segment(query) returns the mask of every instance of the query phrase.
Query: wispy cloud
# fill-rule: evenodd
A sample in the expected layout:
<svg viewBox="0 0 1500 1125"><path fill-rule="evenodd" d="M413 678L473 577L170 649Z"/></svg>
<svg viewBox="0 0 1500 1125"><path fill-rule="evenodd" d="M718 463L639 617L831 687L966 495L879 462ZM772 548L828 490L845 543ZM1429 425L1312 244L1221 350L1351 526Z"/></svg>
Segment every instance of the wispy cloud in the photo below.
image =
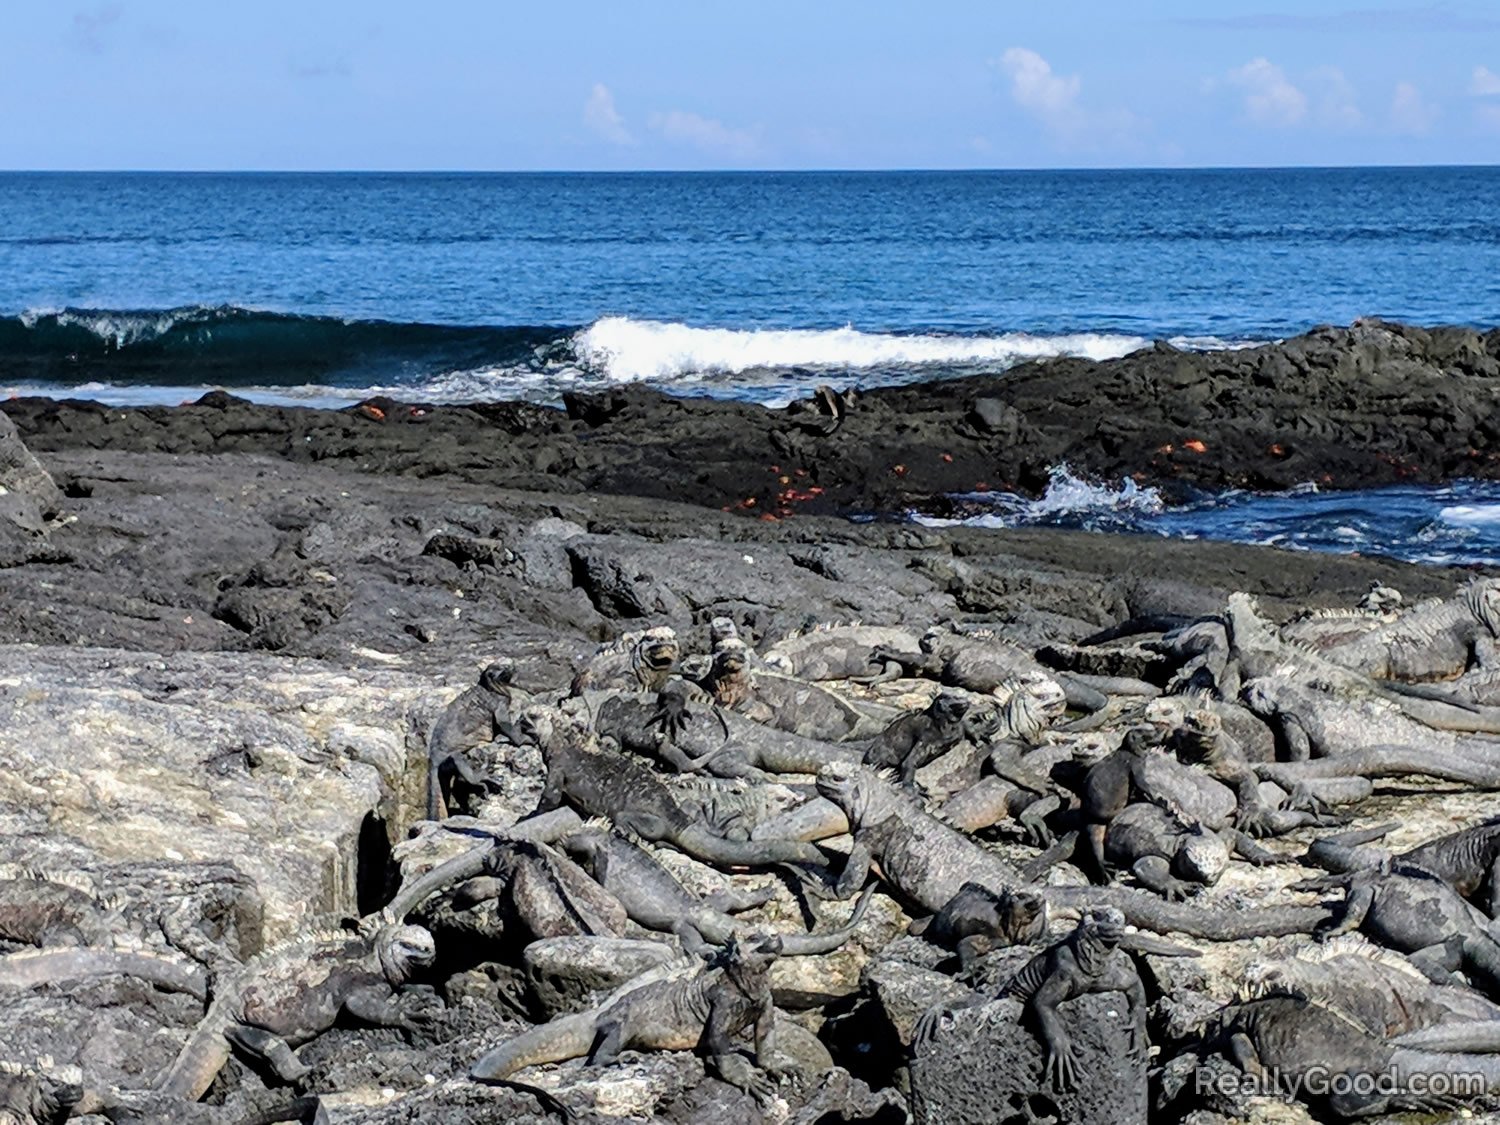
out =
<svg viewBox="0 0 1500 1125"><path fill-rule="evenodd" d="M1353 129L1363 124L1363 114L1358 105L1357 93L1353 85L1340 69L1330 66L1324 66L1313 71L1309 76L1309 83L1315 103L1314 115L1319 124L1338 129Z"/></svg>
<svg viewBox="0 0 1500 1125"><path fill-rule="evenodd" d="M727 126L721 121L683 110L652 113L647 124L667 140L690 145L708 153L742 159L753 157L760 152L761 144L756 131Z"/></svg>
<svg viewBox="0 0 1500 1125"><path fill-rule="evenodd" d="M1244 91L1243 109L1247 117L1254 123L1269 126L1289 126L1299 124L1308 114L1308 99L1305 93L1288 79L1282 68L1263 57L1257 57L1244 65L1231 71L1228 76L1229 82Z"/></svg>
<svg viewBox="0 0 1500 1125"><path fill-rule="evenodd" d="M1044 126L1059 147L1081 149L1136 148L1145 123L1128 110L1120 108L1096 111L1089 108L1082 99L1083 82L1079 75L1063 75L1056 72L1048 60L1034 50L1017 46L1009 48L999 57L990 61L990 65L1006 77L1011 100L1021 109Z"/></svg>
<svg viewBox="0 0 1500 1125"><path fill-rule="evenodd" d="M124 13L123 4L107 2L73 13L70 32L72 42L78 47L91 53L99 53L105 48L109 31L119 23Z"/></svg>
<svg viewBox="0 0 1500 1125"><path fill-rule="evenodd" d="M612 144L623 146L635 145L636 140L615 105L612 93L603 83L595 83L585 102L582 113L585 124L595 133Z"/></svg>
<svg viewBox="0 0 1500 1125"><path fill-rule="evenodd" d="M1429 131L1439 114L1437 107L1426 100L1417 86L1409 81L1401 81L1394 89L1390 111L1391 127L1398 132L1415 135L1423 134Z"/></svg>
<svg viewBox="0 0 1500 1125"><path fill-rule="evenodd" d="M1500 76L1483 65L1477 65L1472 72L1469 87L1470 94L1477 96L1485 96L1500 95Z"/></svg>

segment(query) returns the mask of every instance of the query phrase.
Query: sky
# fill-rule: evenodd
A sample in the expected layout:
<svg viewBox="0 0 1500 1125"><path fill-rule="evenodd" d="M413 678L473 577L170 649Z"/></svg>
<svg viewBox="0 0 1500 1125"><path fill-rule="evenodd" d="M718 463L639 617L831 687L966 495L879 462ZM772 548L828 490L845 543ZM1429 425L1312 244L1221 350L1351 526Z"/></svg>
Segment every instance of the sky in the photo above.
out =
<svg viewBox="0 0 1500 1125"><path fill-rule="evenodd" d="M1475 164L1500 163L1500 5L1488 0L1417 3L1338 0L1071 0L1042 4L1002 0L805 0L728 4L674 0L515 2L508 0L263 0L232 4L186 0L5 0L0 51L0 169L315 170L471 170L816 169Z"/></svg>

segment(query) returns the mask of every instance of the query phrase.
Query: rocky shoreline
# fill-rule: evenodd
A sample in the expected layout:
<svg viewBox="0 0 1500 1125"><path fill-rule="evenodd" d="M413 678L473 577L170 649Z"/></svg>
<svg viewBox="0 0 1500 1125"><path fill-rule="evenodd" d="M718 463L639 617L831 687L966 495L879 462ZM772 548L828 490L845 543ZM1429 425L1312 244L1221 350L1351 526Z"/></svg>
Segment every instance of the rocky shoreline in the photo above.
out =
<svg viewBox="0 0 1500 1125"><path fill-rule="evenodd" d="M1333 487L1498 474L1500 335L1366 324L1243 352L1201 355L1158 349L1104 364L1065 360L1019 368L1008 376L828 397L781 411L632 390L570 399L565 412L521 404L446 407L375 402L344 411L255 407L221 394L174 410L12 400L0 435L0 905L0 1060L70 1076L118 1119L247 1123L289 1087L236 1050L197 1108L129 1098L157 1083L239 963L315 926L374 916L396 889L531 813L544 789L544 753L525 740L470 748L494 782L479 804L441 826L427 820L428 753L444 710L487 664L504 657L517 703L552 706L609 651L650 627L672 627L684 657L713 652L712 621L724 617L757 652L772 654L819 625L884 627L915 638L940 622L985 633L1105 692L1097 723L1038 736L1051 764L1101 762L1199 654L1084 641L1120 623L1218 618L1242 591L1272 620L1354 605L1373 587L1401 590L1407 606L1452 595L1464 574L1373 559L1056 531L992 532L844 520L847 512L901 512L977 486L1039 488L1051 464L1163 485L1280 487L1327 474ZM468 1081L478 1057L678 949L632 921L611 937L564 929L526 945L440 899L411 914L438 933L438 965L419 978L432 1008L402 1031L345 1020L298 1051L327 1119L337 1123L555 1121L559 1102L580 1120L867 1122L993 1120L1050 1106L1079 1120L1140 1120L1148 1095L1144 1057L1127 1060L1113 1000L1089 994L1076 1002L1083 1080L1077 1101L1027 1106L964 1087L964 1072L1015 1076L1042 1065L1037 1043L1011 1034L1019 1001L999 1000L911 1047L923 1011L977 989L989 995L1047 942L994 951L959 983L936 945L903 933L921 905L888 886L839 953L778 959L770 977L789 1058L774 1097L752 1098L689 1051L628 1055L614 1068L544 1070L543 1094ZM1149 982L1151 1042L1183 1042L1193 1021L1235 999L1250 963L1293 959L1311 940L1290 932L1199 945L1200 958L1138 955ZM731 888L763 897L746 919L784 933L834 929L850 909L798 893L797 880L767 871L731 875L663 845L652 854L695 894ZM1481 786L1392 780L1350 807L1360 828L1400 815L1390 847L1408 847L1485 816L1493 798ZM1319 895L1290 889L1306 870L1238 862L1191 903L1240 918L1283 905L1318 914ZM14 957L52 948L109 948L160 960L173 987L129 974L25 975ZM905 665L891 684L831 686L864 719L922 712L938 683ZM1306 1109L1268 1098L1193 1108L1192 1121L1310 1121ZM965 741L918 775L934 802L983 748ZM26 929L27 905L51 894L68 903L68 926ZM1087 885L1083 852L1047 876L1061 904ZM979 833L993 854L1020 865L1036 853L1006 828ZM1297 858L1323 830L1304 826L1266 843L1283 859ZM779 809L808 798L807 778L767 787ZM1051 938L1065 938L1081 911L1058 908ZM1003 697L962 687L979 712ZM668 778L677 794L700 793L699 779ZM850 840L821 839L839 867Z"/></svg>

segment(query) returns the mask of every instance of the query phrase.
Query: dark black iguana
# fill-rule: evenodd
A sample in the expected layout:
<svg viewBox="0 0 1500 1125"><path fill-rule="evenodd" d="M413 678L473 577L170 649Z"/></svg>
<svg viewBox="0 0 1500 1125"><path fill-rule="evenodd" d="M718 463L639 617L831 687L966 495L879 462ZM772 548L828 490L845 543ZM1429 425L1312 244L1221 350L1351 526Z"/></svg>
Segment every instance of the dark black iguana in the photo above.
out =
<svg viewBox="0 0 1500 1125"><path fill-rule="evenodd" d="M962 971L967 971L976 959L996 948L1035 944L1046 937L1048 916L1046 898L1033 888L993 890L978 883L968 883L934 915L914 920L907 931L957 953Z"/></svg>
<svg viewBox="0 0 1500 1125"><path fill-rule="evenodd" d="M321 932L300 936L265 951L248 961L235 976L220 983L210 1009L154 1088L160 1093L195 1101L209 1088L235 1046L265 1062L281 1080L292 1083L308 1072L293 1049L331 1028L343 1013L374 1025L418 1029L426 1015L399 1002L398 990L435 959L432 935L422 927L389 925L366 937L345 931Z"/></svg>
<svg viewBox="0 0 1500 1125"><path fill-rule="evenodd" d="M955 746L966 736L965 722L970 710L969 698L959 693L943 691L938 693L924 709L908 712L896 718L880 733L863 744L863 760L867 765L897 770L901 784L913 784L918 769Z"/></svg>
<svg viewBox="0 0 1500 1125"><path fill-rule="evenodd" d="M501 659L484 668L476 685L465 690L449 703L433 728L428 741L429 773L427 816L436 820L451 807L466 808L473 799L489 791L491 787L466 758L469 751L503 737L509 742L520 744L520 735L512 719L512 698L513 662Z"/></svg>
<svg viewBox="0 0 1500 1125"><path fill-rule="evenodd" d="M797 863L815 866L827 865L823 855L811 844L786 840L737 841L723 838L688 813L653 772L634 759L599 749L588 734L572 726L563 715L533 707L522 718L528 732L542 747L549 773L537 812L547 812L566 802L588 816L603 817L624 830L651 841L666 841L704 862L726 866L764 866L780 863Z"/></svg>
<svg viewBox="0 0 1500 1125"><path fill-rule="evenodd" d="M1377 865L1389 858L1401 867L1421 869L1442 880L1493 918L1500 917L1500 818L1493 818L1476 825L1445 834L1392 856L1386 850L1370 846L1396 825L1325 837L1310 844L1303 858L1307 862L1334 872L1348 872Z"/></svg>
<svg viewBox="0 0 1500 1125"><path fill-rule="evenodd" d="M763 893L739 894L722 892L703 900L689 891L644 849L619 833L601 826L591 825L563 841L564 848L578 856L596 880L622 904L632 921L649 929L678 935L687 953L702 953L711 945L722 945L747 933L750 928L730 917L731 913L764 905L770 896ZM862 918L870 896L866 893L845 925L827 934L782 934L782 955L792 956L828 953L847 942Z"/></svg>
<svg viewBox="0 0 1500 1125"><path fill-rule="evenodd" d="M647 972L617 989L602 1004L583 1012L562 1016L512 1038L479 1059L470 1070L471 1079L500 1084L525 1067L585 1057L587 1065L608 1066L625 1050L693 1050L703 1055L710 1070L720 1078L762 1099L774 1092L771 1050L775 1013L768 970L780 952L780 939L773 936L730 945L710 964L695 957ZM748 1059L738 1045L747 1031L753 1033Z"/></svg>
<svg viewBox="0 0 1500 1125"><path fill-rule="evenodd" d="M1112 867L1131 871L1139 882L1170 900L1181 900L1201 888L1217 884L1235 854L1258 866L1282 862L1282 858L1255 844L1248 836L1231 828L1215 832L1198 823L1186 824L1167 810L1154 804L1132 803L1110 820L1105 836L1104 855Z"/></svg>

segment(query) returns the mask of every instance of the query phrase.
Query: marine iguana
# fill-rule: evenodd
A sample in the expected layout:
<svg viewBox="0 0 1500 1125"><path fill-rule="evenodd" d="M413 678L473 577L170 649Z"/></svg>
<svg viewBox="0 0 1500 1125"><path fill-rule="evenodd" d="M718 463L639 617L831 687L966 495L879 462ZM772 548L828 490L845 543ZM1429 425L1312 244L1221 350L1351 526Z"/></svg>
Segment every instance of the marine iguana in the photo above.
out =
<svg viewBox="0 0 1500 1125"><path fill-rule="evenodd" d="M621 902L632 921L654 931L677 934L686 952L702 954L711 944L721 946L734 939L743 939L751 929L729 916L733 913L766 904L770 894L722 891L703 900L689 891L646 850L612 829L588 825L562 842L567 851L577 855L600 885ZM781 934L782 955L795 956L828 953L847 942L868 907L870 884L845 926L826 934Z"/></svg>
<svg viewBox="0 0 1500 1125"><path fill-rule="evenodd" d="M625 651L607 646L589 660L573 679L569 693L575 697L589 690L659 691L670 680L680 655L680 647L675 631L669 627L659 626L644 631Z"/></svg>
<svg viewBox="0 0 1500 1125"><path fill-rule="evenodd" d="M863 678L872 683L885 682L900 676L901 666L897 663L877 659L877 649L905 651L918 648L918 636L907 629L891 626L847 625L803 633L780 640L763 654L763 660L768 667L783 674L813 681Z"/></svg>
<svg viewBox="0 0 1500 1125"><path fill-rule="evenodd" d="M1077 1064L1069 1036L1057 1011L1059 1004L1087 994L1118 991L1126 998L1127 1048L1134 1057L1143 1057L1147 1047L1145 1019L1146 995L1134 962L1121 945L1125 937L1125 918L1118 909L1106 907L1090 911L1070 935L1033 957L999 992L999 998L1012 997L1022 1000L1040 1032L1047 1052L1042 1081L1061 1091L1077 1087Z"/></svg>
<svg viewBox="0 0 1500 1125"><path fill-rule="evenodd" d="M1331 662L1380 680L1423 681L1447 679L1477 665L1493 666L1496 662L1496 642L1500 635L1500 579L1475 578L1450 599L1424 602L1399 615L1394 621L1339 644L1320 646L1321 654Z"/></svg>
<svg viewBox="0 0 1500 1125"><path fill-rule="evenodd" d="M502 737L519 746L522 738L511 717L514 662L499 659L484 668L476 685L465 690L449 703L433 728L428 741L429 770L427 816L435 821L451 805L466 807L472 798L492 791L494 783L478 774L466 758L467 752Z"/></svg>
<svg viewBox="0 0 1500 1125"><path fill-rule="evenodd" d="M1114 867L1130 870L1139 882L1173 902L1183 899L1201 887L1216 885L1228 866L1233 853L1258 866L1284 862L1281 857L1256 845L1248 836L1229 828L1218 834L1198 823L1184 824L1167 810L1153 804L1132 803L1109 821L1104 842L1105 859Z"/></svg>
<svg viewBox="0 0 1500 1125"><path fill-rule="evenodd" d="M873 767L898 769L901 784L913 784L917 770L959 743L966 736L965 721L970 709L969 699L961 694L945 691L937 694L925 709L905 713L894 720L879 734L864 744L864 763Z"/></svg>
<svg viewBox="0 0 1500 1125"><path fill-rule="evenodd" d="M293 1049L331 1028L343 1013L374 1025L417 1030L426 1016L398 1002L396 992L420 970L433 964L435 949L431 934L419 926L389 925L367 938L346 931L316 932L294 938L254 957L231 979L220 983L208 1012L154 1088L160 1093L195 1101L209 1088L235 1046L264 1061L283 1082L295 1082L309 1072Z"/></svg>
<svg viewBox="0 0 1500 1125"><path fill-rule="evenodd" d="M752 668L742 647L724 647L714 658L713 670L705 684L718 704L776 729L822 741L837 742L872 737L886 726L889 709L877 704L856 704L817 684L785 676L765 668Z"/></svg>
<svg viewBox="0 0 1500 1125"><path fill-rule="evenodd" d="M1273 997L1229 1004L1208 1019L1199 1032L1198 1043L1163 1067L1162 1089L1165 1101L1179 1097L1211 1056L1223 1056L1244 1073L1266 1084L1281 1082L1280 1092L1306 1100L1340 1117L1371 1116L1395 1112L1432 1113L1452 1108L1457 1100L1448 1093L1454 1084L1425 1082L1429 1076L1477 1076L1493 1090L1500 1073L1494 1061L1477 1056L1427 1053L1391 1046L1349 1020L1317 1004L1292 996Z"/></svg>
<svg viewBox="0 0 1500 1125"><path fill-rule="evenodd" d="M1386 825L1376 829L1335 835L1312 841L1303 857L1305 861L1334 872L1346 872L1377 865L1389 859L1399 866L1420 869L1442 880L1493 918L1500 917L1500 817L1441 836L1393 856L1384 850L1367 846L1396 826Z"/></svg>
<svg viewBox="0 0 1500 1125"><path fill-rule="evenodd" d="M472 1080L500 1084L525 1067L584 1057L587 1065L608 1066L625 1050L694 1050L703 1055L711 1073L764 1101L773 1093L771 1041L775 1013L768 971L781 950L780 939L773 935L743 943L731 942L717 959L707 965L695 958L649 972L620 987L595 1008L559 1017L508 1040L479 1059L469 1071ZM753 1032L749 1059L740 1053L736 1042L747 1030Z"/></svg>
<svg viewBox="0 0 1500 1125"><path fill-rule="evenodd" d="M547 812L567 801L585 815L603 817L625 830L650 841L666 841L704 862L727 866L765 866L784 862L826 867L824 855L810 844L786 840L733 841L714 834L688 814L660 780L637 761L590 745L581 731L555 719L546 709L532 708L523 715L522 724L542 748L549 772L537 812Z"/></svg>
<svg viewBox="0 0 1500 1125"><path fill-rule="evenodd" d="M959 688L980 694L989 694L1006 682L1023 677L1047 677L1060 685L1070 706L1089 712L1099 712L1108 706L1108 697L1095 689L1087 687L1076 677L1046 669L1031 653L1002 639L961 636L940 628L932 628L922 636L919 653L904 652L882 647L875 650L874 657L877 661L901 667L904 674L934 679L946 686Z"/></svg>
<svg viewBox="0 0 1500 1125"><path fill-rule="evenodd" d="M1453 971L1462 970L1477 987L1500 999L1500 944L1487 930L1489 920L1441 880L1425 871L1385 864L1351 873L1341 912L1314 930L1320 940L1359 930L1377 942L1408 955L1412 963L1439 983L1445 983Z"/></svg>
<svg viewBox="0 0 1500 1125"><path fill-rule="evenodd" d="M594 725L599 735L616 739L625 751L658 757L680 772L702 771L724 778L746 778L764 782L776 780L769 775L812 774L832 760L859 762L863 751L859 745L826 742L775 729L707 701L696 707L685 703L671 724L663 723L663 715L671 708L660 699L654 704L624 695L611 698L600 706ZM662 693L681 699L680 693Z"/></svg>
<svg viewBox="0 0 1500 1125"><path fill-rule="evenodd" d="M69 1120L83 1099L85 1092L77 1074L62 1076L47 1067L32 1067L0 1060L0 1125L60 1125Z"/></svg>
<svg viewBox="0 0 1500 1125"><path fill-rule="evenodd" d="M0 868L0 941L44 947L63 945L97 946L108 943L112 931L118 926L121 904L101 896L92 881L86 878L6 865Z"/></svg>
<svg viewBox="0 0 1500 1125"><path fill-rule="evenodd" d="M866 767L831 765L817 775L818 791L845 811L856 841L833 893L847 899L864 883L873 864L878 864L882 879L906 900L928 913L938 913L971 882L997 893L1027 884L1061 856L1055 847L1019 871L966 835L940 821ZM1329 916L1327 909L1284 906L1239 912L1168 903L1148 893L1122 888L1038 887L1050 909L1080 911L1105 904L1120 909L1131 925L1161 933L1175 933L1221 941L1286 933L1308 933Z"/></svg>
<svg viewBox="0 0 1500 1125"><path fill-rule="evenodd" d="M914 920L908 927L908 932L957 953L962 971L967 972L976 960L996 948L1034 944L1046 938L1048 919L1046 898L1033 889L1021 888L996 891L977 883L968 883L935 914Z"/></svg>

